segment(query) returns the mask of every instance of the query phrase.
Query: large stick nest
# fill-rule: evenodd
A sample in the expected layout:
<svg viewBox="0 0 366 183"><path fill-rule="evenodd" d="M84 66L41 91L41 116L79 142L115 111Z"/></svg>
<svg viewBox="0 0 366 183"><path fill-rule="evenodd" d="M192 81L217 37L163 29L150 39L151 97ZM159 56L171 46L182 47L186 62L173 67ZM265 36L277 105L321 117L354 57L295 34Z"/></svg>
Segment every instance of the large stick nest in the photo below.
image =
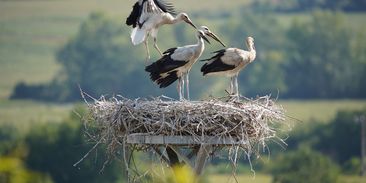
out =
<svg viewBox="0 0 366 183"><path fill-rule="evenodd" d="M265 145L267 141L272 139L281 140L278 136L279 124L284 123L285 119L284 109L276 104L267 96L253 100L245 99L238 101L234 101L219 99L213 99L201 101L178 101L165 97L151 98L153 99L137 99L133 100L122 97L107 99L103 97L92 104L88 105L91 116L97 127L97 138L110 146L109 150L114 149L116 145L120 145L126 141L128 135L133 134L145 134L167 136L193 136L198 144L204 143L200 137L204 137L213 136L221 138L229 137L239 143L233 143L233 146L237 146L251 152L253 147L258 144ZM140 149L148 149L153 145L139 144Z"/></svg>

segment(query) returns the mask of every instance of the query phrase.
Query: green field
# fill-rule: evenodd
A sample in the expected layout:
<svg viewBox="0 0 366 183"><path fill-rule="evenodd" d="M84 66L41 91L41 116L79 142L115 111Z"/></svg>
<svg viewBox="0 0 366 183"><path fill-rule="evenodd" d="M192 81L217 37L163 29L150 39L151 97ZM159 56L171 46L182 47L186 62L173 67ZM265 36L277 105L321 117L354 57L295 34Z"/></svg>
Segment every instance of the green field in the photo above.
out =
<svg viewBox="0 0 366 183"><path fill-rule="evenodd" d="M362 110L362 109L366 110L366 100L335 100L331 101L323 100L303 100L305 101L298 100L295 101L280 101L280 105L282 105L286 111L286 115L290 116L290 117L298 119L298 120L306 122L310 120L315 120L321 122L326 122L334 118L337 111L342 110Z"/></svg>
<svg viewBox="0 0 366 183"><path fill-rule="evenodd" d="M256 174L255 176L251 175L239 175L236 177L238 181L238 182L253 183L271 183L272 178L271 177L271 176L263 174ZM235 179L230 175L210 175L208 179L210 183L236 183ZM350 176L340 176L339 178L339 182L344 183L362 183L366 181L366 177Z"/></svg>
<svg viewBox="0 0 366 183"><path fill-rule="evenodd" d="M256 174L255 176L253 175L237 175L235 178L232 176L230 175L212 175L208 176L208 179L210 183L236 183L236 180L234 179L236 178L238 182L253 183L271 183L272 178L270 177L272 176L261 174Z"/></svg>
<svg viewBox="0 0 366 183"><path fill-rule="evenodd" d="M60 122L70 115L71 110L72 112L73 105L60 105L43 103L39 102L29 101L14 101L0 100L0 124L11 124L15 126L23 132L27 131L31 126L32 124L37 123Z"/></svg>

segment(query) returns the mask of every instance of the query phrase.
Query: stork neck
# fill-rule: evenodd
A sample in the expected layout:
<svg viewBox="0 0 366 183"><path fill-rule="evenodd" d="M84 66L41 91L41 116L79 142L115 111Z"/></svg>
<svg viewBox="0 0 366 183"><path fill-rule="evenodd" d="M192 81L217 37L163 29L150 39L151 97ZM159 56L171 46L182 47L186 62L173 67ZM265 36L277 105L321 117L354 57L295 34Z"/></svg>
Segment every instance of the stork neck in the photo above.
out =
<svg viewBox="0 0 366 183"><path fill-rule="evenodd" d="M198 37L198 41L197 45L203 47L203 49L205 45L204 40L202 37Z"/></svg>
<svg viewBox="0 0 366 183"><path fill-rule="evenodd" d="M251 52L256 52L254 44L249 45L248 43L247 45L248 51Z"/></svg>
<svg viewBox="0 0 366 183"><path fill-rule="evenodd" d="M248 49L250 53L250 59L251 57L250 61L251 60L250 62L254 61L254 60L256 57L256 51L254 45L251 45L251 47L250 45Z"/></svg>
<svg viewBox="0 0 366 183"><path fill-rule="evenodd" d="M168 23L171 24L175 24L183 20L182 19L178 14L176 17L174 17L170 15L168 18Z"/></svg>

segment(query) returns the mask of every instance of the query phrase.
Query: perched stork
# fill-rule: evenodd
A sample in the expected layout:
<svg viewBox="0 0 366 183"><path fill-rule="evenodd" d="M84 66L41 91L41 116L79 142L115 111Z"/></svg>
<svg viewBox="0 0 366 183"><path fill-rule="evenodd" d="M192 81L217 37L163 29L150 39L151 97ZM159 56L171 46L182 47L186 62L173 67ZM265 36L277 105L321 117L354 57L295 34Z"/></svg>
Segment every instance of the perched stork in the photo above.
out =
<svg viewBox="0 0 366 183"><path fill-rule="evenodd" d="M196 28L186 13L180 13L176 15L174 8L170 3L167 3L162 0L138 0L133 7L133 9L126 21L126 25L134 27L131 34L131 39L133 44L136 45L140 44L144 42L147 55L146 61L150 59L150 54L148 46L148 37L151 35L154 41L154 48L163 56L157 44L157 36L159 27L165 24L174 24L179 22L184 21L192 26Z"/></svg>
<svg viewBox="0 0 366 183"><path fill-rule="evenodd" d="M182 100L184 99L184 83L186 83L187 99L190 100L189 91L189 83L188 74L192 66L198 59L201 55L205 48L204 44L204 40L210 43L206 36L210 36L210 37L224 45L216 35L209 30L206 26L203 26L197 31L196 36L198 40L198 43L194 45L190 45L181 47L171 48L164 52L164 56L144 69L150 73L151 80L158 84L160 88L164 88L170 85L178 79L178 84L177 88L179 95L179 99Z"/></svg>
<svg viewBox="0 0 366 183"><path fill-rule="evenodd" d="M239 72L244 68L250 63L254 61L256 57L256 52L254 44L254 40L251 36L246 38L246 43L248 51L243 50L236 48L230 48L224 49L214 52L216 54L212 58L206 59L202 61L208 61L202 66L201 71L205 77L205 75L225 75L231 78L230 90L230 94L234 94L238 99L239 97L238 81L237 80Z"/></svg>

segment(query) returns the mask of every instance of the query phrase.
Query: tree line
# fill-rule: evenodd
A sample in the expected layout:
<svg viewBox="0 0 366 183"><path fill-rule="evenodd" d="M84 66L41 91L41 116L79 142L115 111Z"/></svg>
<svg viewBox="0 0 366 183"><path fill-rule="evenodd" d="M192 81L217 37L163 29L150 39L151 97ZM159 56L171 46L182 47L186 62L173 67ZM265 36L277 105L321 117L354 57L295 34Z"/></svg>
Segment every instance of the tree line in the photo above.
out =
<svg viewBox="0 0 366 183"><path fill-rule="evenodd" d="M275 0L277 1L269 0L257 0L251 3L252 8L258 11L267 11L284 12L288 13L310 11L315 9L336 10L340 10L350 12L362 12L366 10L366 0Z"/></svg>
<svg viewBox="0 0 366 183"><path fill-rule="evenodd" d="M309 20L294 20L287 28L270 14L255 14L246 9L221 15L221 25L210 28L224 39L229 46L241 48L245 47L244 40L246 36L254 36L257 53L257 57L255 61L242 71L239 77L240 90L243 95L250 97L268 94L277 95L281 98L313 99L366 98L366 86L363 78L366 78L366 35L362 28L358 29L351 29L345 20L346 15L340 12L328 11L314 11L310 16ZM86 92L95 97L102 95L113 95L120 94L127 97L145 97L161 95L175 96L175 85L162 90L155 86L144 71L144 52L142 47L134 47L130 42L129 37L130 29L102 13L93 13L86 21L81 24L79 32L64 45L56 54L57 61L62 65L62 70L51 82L37 85L30 85L23 83L18 83L14 89L11 98L19 99L26 98L60 102L80 100L79 86ZM221 96L228 85L227 80L218 77L208 78L203 78L198 70L201 63L196 63L190 76L191 80L193 97L200 98L221 91ZM170 30L164 27L159 40L162 48L174 47L180 45L192 44L193 34L191 28L179 24ZM207 46L203 57L208 57L210 51L221 48L213 46ZM196 13L192 16L208 18L214 15ZM159 57L155 55L151 61Z"/></svg>

